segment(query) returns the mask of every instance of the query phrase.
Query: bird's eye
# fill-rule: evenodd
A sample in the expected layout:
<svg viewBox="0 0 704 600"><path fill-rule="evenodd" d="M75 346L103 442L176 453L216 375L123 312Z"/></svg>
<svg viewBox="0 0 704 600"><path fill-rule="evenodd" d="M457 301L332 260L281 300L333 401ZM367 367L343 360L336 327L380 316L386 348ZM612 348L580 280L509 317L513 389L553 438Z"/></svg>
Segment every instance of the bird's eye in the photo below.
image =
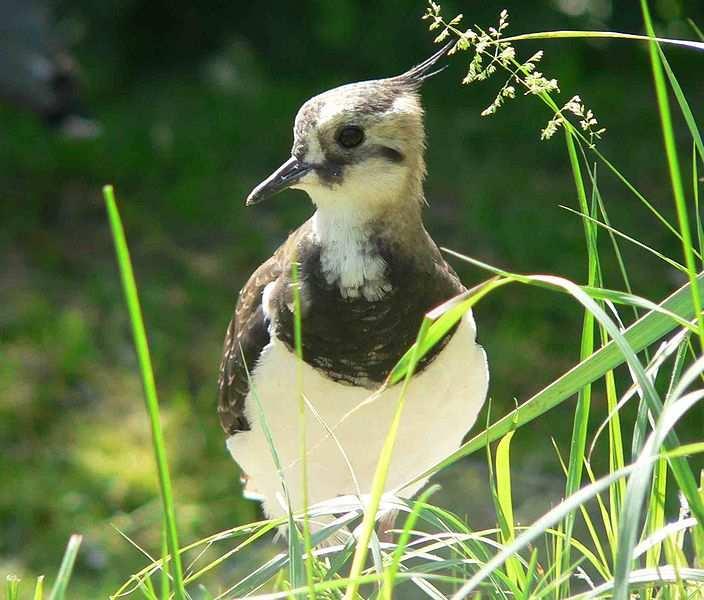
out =
<svg viewBox="0 0 704 600"><path fill-rule="evenodd" d="M353 148L360 145L364 139L364 132L359 126L346 126L340 129L336 137L338 143L345 148Z"/></svg>

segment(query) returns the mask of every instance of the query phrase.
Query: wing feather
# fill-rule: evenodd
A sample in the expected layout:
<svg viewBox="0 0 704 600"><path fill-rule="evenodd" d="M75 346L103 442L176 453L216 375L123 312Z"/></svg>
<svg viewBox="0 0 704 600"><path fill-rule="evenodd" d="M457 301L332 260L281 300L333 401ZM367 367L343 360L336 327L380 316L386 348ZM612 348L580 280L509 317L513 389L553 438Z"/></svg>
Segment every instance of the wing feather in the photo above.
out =
<svg viewBox="0 0 704 600"><path fill-rule="evenodd" d="M241 431L249 431L250 425L246 416L245 401L249 392L251 375L263 350L270 340L269 327L269 320L263 309L262 300L264 289L267 285L276 281L289 267L299 241L308 231L308 222L290 236L286 242L265 262L254 272L240 293L233 317L228 326L225 338L218 380L218 413L222 427L229 436Z"/></svg>

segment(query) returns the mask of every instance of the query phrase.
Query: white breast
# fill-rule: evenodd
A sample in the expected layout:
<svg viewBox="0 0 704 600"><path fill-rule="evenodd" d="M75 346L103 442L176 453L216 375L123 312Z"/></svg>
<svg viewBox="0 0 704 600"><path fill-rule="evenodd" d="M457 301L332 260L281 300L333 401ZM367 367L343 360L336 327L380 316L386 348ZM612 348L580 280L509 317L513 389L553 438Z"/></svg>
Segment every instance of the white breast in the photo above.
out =
<svg viewBox="0 0 704 600"><path fill-rule="evenodd" d="M472 314L467 313L449 343L425 370L413 378L407 393L405 406L387 483L388 491L396 488L423 472L457 448L466 432L472 427L485 399L488 383L488 372L485 352L476 342L476 329ZM313 504L341 495L370 492L377 461L392 418L401 389L399 385L386 390L369 403L363 404L370 395L369 390L332 381L308 365L303 363L303 392L318 414L306 408L309 503ZM276 337L265 349L252 375L253 389L246 399L246 414L252 430L231 436L227 442L228 449L249 478L249 490L262 498L265 511L274 518L286 514L281 485L257 409L257 398L265 415L286 479L293 510L302 509L301 469L299 449L297 359ZM425 482L421 481L400 491L401 497L411 497ZM319 419L333 432L336 440L329 435ZM355 477L351 474L347 461L352 467Z"/></svg>
<svg viewBox="0 0 704 600"><path fill-rule="evenodd" d="M355 298L361 296L370 301L380 300L385 293L391 290L391 286L385 276L386 265L369 236L367 223L359 222L359 210L357 206L348 206L344 202L340 208L316 211L312 219L312 232L315 242L321 246L320 267L329 285L337 285L343 298Z"/></svg>

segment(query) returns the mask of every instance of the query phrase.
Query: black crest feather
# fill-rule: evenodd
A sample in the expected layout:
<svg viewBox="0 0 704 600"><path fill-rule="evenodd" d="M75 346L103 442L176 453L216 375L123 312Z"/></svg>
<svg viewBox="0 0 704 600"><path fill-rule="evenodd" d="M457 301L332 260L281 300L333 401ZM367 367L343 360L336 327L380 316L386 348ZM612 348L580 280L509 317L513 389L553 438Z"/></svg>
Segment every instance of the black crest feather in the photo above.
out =
<svg viewBox="0 0 704 600"><path fill-rule="evenodd" d="M427 79L437 74L447 68L447 64L436 69L436 65L448 52L455 42L451 40L440 49L428 58L396 78L403 83L418 88Z"/></svg>

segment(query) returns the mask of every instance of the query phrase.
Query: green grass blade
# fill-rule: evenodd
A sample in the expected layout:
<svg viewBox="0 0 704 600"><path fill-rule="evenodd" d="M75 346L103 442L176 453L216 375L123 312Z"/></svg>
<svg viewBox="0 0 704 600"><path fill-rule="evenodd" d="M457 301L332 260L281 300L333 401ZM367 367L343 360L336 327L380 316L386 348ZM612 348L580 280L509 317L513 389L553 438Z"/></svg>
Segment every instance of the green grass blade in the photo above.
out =
<svg viewBox="0 0 704 600"><path fill-rule="evenodd" d="M531 553L531 557L527 568L525 589L523 591L522 596L519 596L524 600L528 600L531 596L531 587L536 575L536 570L538 563L538 553L537 549L533 549Z"/></svg>
<svg viewBox="0 0 704 600"><path fill-rule="evenodd" d="M300 560L291 561L293 587L299 587L304 580L307 584L309 589L309 599L315 600L313 591L314 577L313 567L314 563L313 548L311 542L310 526L308 512L309 503L308 492L308 463L306 421L306 405L303 386L303 369L302 320L298 264L294 259L291 266L291 274L294 310L294 343L297 362L296 377L297 381L299 441L300 452L303 506L303 544L307 557L303 565L300 564ZM300 572L301 565L305 568L304 573ZM297 553L299 548L294 548Z"/></svg>
<svg viewBox="0 0 704 600"><path fill-rule="evenodd" d="M108 185L103 188L104 195L126 301L129 313L135 345L140 366L147 410L150 423L154 454L156 462L167 534L167 542L171 556L171 568L177 600L185 600L186 594L183 579L183 571L179 549L175 510L172 487L159 411L159 404L145 329L135 280L124 230L117 207L113 187Z"/></svg>
<svg viewBox="0 0 704 600"><path fill-rule="evenodd" d="M75 562L82 540L82 536L73 534L70 538L61 563L57 577L49 596L49 600L64 600L66 597L66 592L72 573Z"/></svg>
<svg viewBox="0 0 704 600"><path fill-rule="evenodd" d="M608 370L604 375L605 390L609 415L608 424L609 474L625 467L624 448L619 411L616 409L619 402L613 370ZM597 225L604 226L607 230L626 290L629 294L633 293L625 263L616 236L622 233L611 226L607 211L597 183L596 168L596 163L594 169L589 171L593 192L600 212L604 222L600 223L596 218L596 210L592 217ZM609 524L604 520L609 542L613 553L614 545L614 535L618 530L618 524L623 499L625 495L626 483L622 478L612 483L609 489ZM599 325L600 338L602 347L608 343L608 334L603 326ZM634 318L639 318L638 307L633 306ZM585 521L589 520L587 511L582 510ZM603 280L598 283L603 286ZM597 547L601 544L596 541ZM646 347L646 360L648 358ZM603 565L607 566L606 560Z"/></svg>
<svg viewBox="0 0 704 600"><path fill-rule="evenodd" d="M152 600L159 600L157 595L152 581L150 577L144 578L144 586L146 589L146 595Z"/></svg>
<svg viewBox="0 0 704 600"><path fill-rule="evenodd" d="M664 590L663 584L668 583L676 583L678 577L685 581L690 581L696 583L704 583L704 570L685 568L676 573L673 567L669 566L661 566L655 569L641 569L633 571L630 575L626 585L628 589L637 589L645 587ZM600 597L611 597L610 592L615 588L615 581L609 581L589 591L588 593L573 597L574 599L587 600ZM693 598L699 597L694 594Z"/></svg>
<svg viewBox="0 0 704 600"><path fill-rule="evenodd" d="M692 183L694 203L697 235L700 259L702 268L704 268L704 257L702 253L704 252L704 227L702 224L702 218L700 210L699 192L700 184L698 172L698 167L696 150L696 146L693 145L692 158ZM704 157L702 160L702 164L704 164Z"/></svg>
<svg viewBox="0 0 704 600"><path fill-rule="evenodd" d="M700 523L697 524L692 531L692 540L695 551L695 559L694 564L698 567L704 567L704 526ZM700 479L699 492L700 496L704 501L704 469L700 473Z"/></svg>
<svg viewBox="0 0 704 600"><path fill-rule="evenodd" d="M288 565L290 561L290 552L286 552L277 555L259 567L251 571L235 584L218 595L215 600L227 598L238 598L247 596L268 582L274 576ZM349 524L360 515L353 513L337 520L333 523L312 534L312 543L314 547L324 542L336 532ZM306 592L307 585L304 580L301 591Z"/></svg>
<svg viewBox="0 0 704 600"><path fill-rule="evenodd" d="M671 451L663 452L662 456L668 459L673 457L686 456L690 456L696 454L704 453L704 442L693 442L695 443L683 444ZM700 482L700 495L702 492L702 482ZM704 472L702 470L700 479L704 477ZM699 555L704 557L704 553Z"/></svg>
<svg viewBox="0 0 704 600"><path fill-rule="evenodd" d="M688 213L674 133L663 66L658 48L658 41L652 40L648 43L657 99L661 118L661 125L677 214L684 255L690 281L693 304L699 325L700 348L704 351L704 317L701 310L702 306L690 228ZM655 34L649 12L647 0L641 0L641 8L647 32L650 37L654 38Z"/></svg>
<svg viewBox="0 0 704 600"><path fill-rule="evenodd" d="M675 585L673 591L673 596L679 598L686 598L688 597L681 574L682 568L688 566L687 560L681 550L671 538L667 538L663 543L667 564L673 568L675 579Z"/></svg>
<svg viewBox="0 0 704 600"><path fill-rule="evenodd" d="M679 399L667 405L658 418L656 427L646 443L641 454L633 465L635 469L629 478L619 534L617 554L614 569L614 600L628 600L628 580L631 572L637 537L641 526L641 511L649 485L653 461L658 458L660 448L672 434L672 430L677 421L697 402L704 396L704 389L679 397L679 385L673 394ZM674 460L671 465L682 491L689 500L691 495L686 482L677 477ZM701 369L704 365L704 361L699 361L692 366ZM693 506L693 510L698 519L697 509Z"/></svg>
<svg viewBox="0 0 704 600"><path fill-rule="evenodd" d="M513 505L512 500L510 465L510 442L515 432L511 431L501 438L497 446L496 453L496 483L497 499L506 523L506 527L504 543L507 543L515 537Z"/></svg>
<svg viewBox="0 0 704 600"><path fill-rule="evenodd" d="M424 478L468 455L484 447L487 442L495 441L510 431L528 423L577 393L585 383L594 381L624 362L624 357L613 339L586 360L581 362L514 410L468 441L445 459L417 478ZM649 312L625 330L623 337L635 353L639 352L674 329L675 323L672 319L658 312ZM689 283L684 285L659 305L684 319L691 319L694 314Z"/></svg>
<svg viewBox="0 0 704 600"><path fill-rule="evenodd" d="M497 537L495 544L498 548L505 544L505 540L511 538L510 527L497 491L497 479L491 452L491 446L487 442L485 450L486 450L489 484L489 490L496 515L497 529L496 533ZM520 591L517 584L518 580L517 574L509 563L518 557L511 556L506 562L506 568L505 572L497 572L499 579L503 580L510 588L510 595L518 595ZM487 412L487 422L490 418L490 406ZM512 435L512 432L506 435ZM502 441L507 438L503 437Z"/></svg>
<svg viewBox="0 0 704 600"><path fill-rule="evenodd" d="M508 432L498 443L496 451L496 492L499 511L502 516L502 543L506 545L512 543L515 538L515 531L511 484L510 463L510 442L515 432ZM506 562L508 579L519 589L524 590L526 586L526 577L523 567L517 557L512 557Z"/></svg>
<svg viewBox="0 0 704 600"><path fill-rule="evenodd" d="M242 525L212 534L182 547L182 553L200 550L200 554L215 543L246 535L248 536L242 543L227 552L221 557L216 558L207 566L203 567L197 572L190 574L185 581L186 584L197 579L205 573L211 570L211 566L217 566L242 549L248 546L286 522L282 517L278 519L269 519ZM135 577L142 578L155 575L161 568L161 561L156 561L144 567L128 579L113 593L114 598L130 594L128 589L132 583Z"/></svg>
<svg viewBox="0 0 704 600"><path fill-rule="evenodd" d="M560 288L570 295L587 309L594 314L595 318L607 331L613 342L616 353L622 356L641 391L648 409L654 417L659 417L662 411L662 403L653 384L647 375L642 364L636 355L638 344L632 345L611 319L583 288L566 279L554 276L540 275L521 275L505 272L468 257L455 253L453 254L471 263L501 274L510 281L550 288ZM704 523L704 503L698 494L694 477L687 460L671 461L671 469L694 514ZM474 441L475 437L448 458L440 462L441 467L450 463ZM548 390L564 378L574 379L574 371L610 346L606 346L587 360L547 388ZM669 449L679 445L676 433L669 430L665 441ZM415 481L435 472L440 467L436 466L417 477ZM479 436L486 445L488 438L487 431ZM559 403L569 396L560 396L554 400ZM613 366L609 366L599 373L599 377ZM508 424L510 430L516 425L515 421ZM547 403L544 397L541 404ZM494 425L502 424L503 419ZM652 315L645 315L649 320ZM515 412L508 416L515 416Z"/></svg>
<svg viewBox="0 0 704 600"><path fill-rule="evenodd" d="M657 220L681 242L682 240L681 234L657 209L616 167L613 163L606 158L597 148L591 148L591 150L600 160L646 208L655 216Z"/></svg>
<svg viewBox="0 0 704 600"><path fill-rule="evenodd" d="M668 537L682 533L687 530L692 530L697 523L696 519L691 518L681 518L676 521L667 524L660 528L655 532L647 537L636 546L634 553L635 558L641 556L654 546L660 544ZM667 454L661 454L661 457L667 458ZM704 445L698 444L703 450Z"/></svg>
<svg viewBox="0 0 704 600"><path fill-rule="evenodd" d="M567 30L561 30L557 31L548 31L515 35L501 38L501 42L509 42L529 40L550 39L572 39L576 38L587 39L616 39L642 41L649 41L654 37L635 34L631 34L619 32L599 31ZM695 50L704 50L704 43L688 40L664 38L654 38L657 42L672 45L686 47Z"/></svg>
<svg viewBox="0 0 704 600"><path fill-rule="evenodd" d="M136 584L138 588L142 593L143 596L148 600L159 600L154 591L153 587L150 582L150 578L142 579L136 578Z"/></svg>
<svg viewBox="0 0 704 600"><path fill-rule="evenodd" d="M384 586L382 590L382 597L386 600L392 600L396 576L398 572L402 557L410 539L411 530L413 530L418 519L423 504L427 502L428 498L439 489L439 485L433 485L423 491L405 521L404 526L392 555L391 562L384 572Z"/></svg>
<svg viewBox="0 0 704 600"><path fill-rule="evenodd" d="M343 588L349 583L345 578L317 582L313 591L320 600L339 596L331 596L330 593ZM409 580L413 579L422 580L435 580L447 583L459 583L456 578L424 572L424 569L419 568L411 572L401 572L397 574L397 579ZM258 600L288 600L297 594L305 594L307 590L304 586L300 588L254 596L252 598ZM380 583L383 579L383 575L375 573L376 574L361 575L358 579L359 584L367 584ZM435 595L430 597L442 600L444 597ZM363 600L361 596L357 596L356 600ZM233 597L228 596L228 600ZM427 587L422 589L426 591Z"/></svg>
<svg viewBox="0 0 704 600"><path fill-rule="evenodd" d="M171 584L169 576L169 551L167 541L168 537L167 532L167 527L165 518L164 517L162 527L163 532L162 535L161 562L162 567L160 570L160 594L162 600L170 600Z"/></svg>
<svg viewBox="0 0 704 600"><path fill-rule="evenodd" d="M645 531L647 535L653 535L665 525L665 506L667 483L667 461L665 457L660 457L656 463L648 506L646 525ZM678 348L666 398L669 401L680 378L686 356L688 337L684 337ZM662 547L661 543L656 543L646 552L646 568L653 568L658 565Z"/></svg>
<svg viewBox="0 0 704 600"><path fill-rule="evenodd" d="M36 582L33 596L33 600L43 600L44 596L44 576L42 575L37 578Z"/></svg>
<svg viewBox="0 0 704 600"><path fill-rule="evenodd" d="M684 329L694 333L698 331L696 327L689 320L685 319L653 302L641 297L614 290L610 290L602 288L592 288L588 286L580 286L593 300L605 300L615 304L637 307L663 314L674 321L678 325Z"/></svg>
<svg viewBox="0 0 704 600"><path fill-rule="evenodd" d="M580 487L582 479L582 469L585 451L592 392L591 382L585 384L579 391L574 417L570 448L569 463L565 491L565 495L569 496ZM567 149L580 208L583 214L590 214L584 182L573 136L565 129ZM596 226L587 219L583 219L584 232L587 246L588 286L596 286L599 263ZM580 348L580 361L584 360L594 352L594 315L585 308L583 319ZM576 516L576 512L566 515L564 527L566 545L561 550L562 562L559 566L561 572L566 572L570 564L570 541L573 531ZM569 595L569 580L567 580L561 593ZM559 537L558 546L564 541Z"/></svg>
<svg viewBox="0 0 704 600"><path fill-rule="evenodd" d="M609 472L611 473L624 467L624 445L621 430L620 415L617 409L619 402L613 369L604 374L605 389L610 418L608 419L609 453ZM619 479L610 486L609 493L609 507L608 516L603 519L613 557L615 545L615 535L618 530L618 526L626 483L623 479ZM616 230L611 226L606 208L598 188L596 177L596 165L594 165L594 172L590 173L595 199L605 222L622 278L629 294L633 294L627 271L615 234ZM603 325L599 324L599 329L602 346L608 344L608 334ZM634 303L633 308L634 318L638 318L640 313ZM643 350L645 358L649 361L649 354L647 347ZM595 209L592 217L596 217ZM601 279L598 284L603 285Z"/></svg>
<svg viewBox="0 0 704 600"><path fill-rule="evenodd" d="M580 548L581 543L573 537L570 541L571 544L581 550L582 554L586 556L600 575L605 578L610 577L610 564L605 555L604 548L588 510L585 506L580 506L580 510L589 534L596 552L598 556L588 556L586 550ZM604 526L607 531L607 538L609 533L610 525L604 519Z"/></svg>
<svg viewBox="0 0 704 600"><path fill-rule="evenodd" d="M692 28L700 39L704 42L704 33L691 18L688 18L687 21Z"/></svg>
<svg viewBox="0 0 704 600"><path fill-rule="evenodd" d="M613 556L616 544L615 533L610 514L607 510L601 497L601 494L597 494L596 497L597 505L602 518L603 528L606 534L607 540ZM588 461L585 460L585 464L589 479L593 483L596 479ZM612 488L615 483L608 489L612 489Z"/></svg>
<svg viewBox="0 0 704 600"><path fill-rule="evenodd" d="M625 288L628 293L632 294L633 291L620 247L613 231L609 230L612 226L597 181L597 165L594 164L593 170L589 170L590 177L595 197L601 214L603 219L603 223L607 230L613 249L614 253ZM638 309L634 308L634 317L637 319L639 315ZM592 217L599 223L596 210Z"/></svg>
<svg viewBox="0 0 704 600"><path fill-rule="evenodd" d="M646 443L646 449L636 462L621 470L603 477L593 483L586 485L539 518L535 523L521 533L512 544L506 547L478 570L476 574L462 586L458 592L453 596L451 600L461 600L473 592L482 581L514 555L562 519L570 512L574 511L602 491L608 489L615 479L630 475L628 491L632 493L635 483L642 484L658 455L657 451L668 436L674 426L694 404L704 396L704 389L682 397L676 402L669 405L659 414L656 428ZM627 588L628 578L628 569L624 569L624 563L629 563L633 553L625 539L626 535L630 536L635 530L629 530L625 536L622 528L619 546L627 549L618 556L615 580L617 591L620 583ZM637 525L640 514L635 505L640 494L630 493L632 511L626 515L630 517L629 526ZM704 359L701 364L698 368L704 367Z"/></svg>
<svg viewBox="0 0 704 600"><path fill-rule="evenodd" d="M388 378L390 384L397 383L407 376L410 367L414 360L419 360L452 329L467 311L482 298L494 290L510 281L494 278L476 286L470 290L451 299L426 314L426 319L430 325L426 336L412 345L393 368Z"/></svg>
<svg viewBox="0 0 704 600"><path fill-rule="evenodd" d="M16 576L11 574L6 577L6 596L7 600L19 600L19 585L21 580Z"/></svg>
<svg viewBox="0 0 704 600"><path fill-rule="evenodd" d="M449 329L451 325L443 323L446 318L452 316L453 323L476 302L489 292L498 287L514 282L539 287L569 295L574 295L570 290L574 284L568 280L537 275L524 275L510 272L490 265L445 248L442 250L465 261L490 271L498 277L488 281L454 298L427 314L431 320L437 319L433 327L442 325L443 330ZM667 316L682 327L697 333L698 329L687 320L659 305L642 297L620 291L597 287L582 285L575 288L579 294L583 292L592 300L607 300L613 303L643 308L647 310L661 313ZM558 280L569 283L569 286L554 283ZM429 346L437 342L434 340L424 345ZM445 314L446 306L453 306ZM424 346L423 351L429 350Z"/></svg>
<svg viewBox="0 0 704 600"><path fill-rule="evenodd" d="M624 443L621 430L620 415L616 409L618 402L615 379L613 370L608 370L605 375L605 381L608 411L611 416L608 423L609 455L609 472L617 471L625 466ZM625 483L620 479L609 490L609 509L611 524L614 530L618 530L618 524L623 498L625 494ZM604 332L603 337L606 337Z"/></svg>
<svg viewBox="0 0 704 600"><path fill-rule="evenodd" d="M638 247L645 250L675 269L686 274L687 270L685 266L670 258L653 248L606 223L600 221L590 216L566 206L561 206L561 208L578 215L583 219L591 220L596 225L606 230L612 238L612 243L616 243L613 236L618 236ZM622 273L625 273L625 267L621 265ZM630 286L626 285L629 293L631 293ZM624 276L624 281L627 281L627 276Z"/></svg>
<svg viewBox="0 0 704 600"><path fill-rule="evenodd" d="M659 54L659 58L665 71L674 94L691 135L696 149L702 161L704 161L704 144L691 108L682 89L661 48L656 46Z"/></svg>
<svg viewBox="0 0 704 600"><path fill-rule="evenodd" d="M294 519L294 510L291 504L287 483L282 464L276 446L266 413L259 397L256 385L252 379L248 366L242 353L243 362L250 387L251 393L260 423L281 485L283 494L287 504L288 540L288 557L289 575L292 585L297 588L296 584L305 581L303 561L303 546L300 540L300 535Z"/></svg>
<svg viewBox="0 0 704 600"><path fill-rule="evenodd" d="M288 534L289 580L291 587L296 588L301 588L307 585L306 578L304 554L304 543L301 534L295 524L292 513L289 513L290 517Z"/></svg>
<svg viewBox="0 0 704 600"><path fill-rule="evenodd" d="M641 394L639 401L637 414L634 422L631 449L631 457L633 461L641 453L647 434L649 426L649 409L645 398Z"/></svg>
<svg viewBox="0 0 704 600"><path fill-rule="evenodd" d="M566 514L575 510L599 492L607 488L613 480L628 475L635 468L631 465L618 472L606 476L592 484L585 486L543 515L532 525L521 533L512 544L506 547L487 562L457 592L451 600L460 600L470 595L481 582L508 559L539 537L547 530L563 519Z"/></svg>
<svg viewBox="0 0 704 600"><path fill-rule="evenodd" d="M605 578L609 577L608 573L609 565L604 552L603 547L588 511L585 505L579 507L594 547L600 559L593 558L583 551L582 554L594 565L598 572L604 574ZM567 470L557 445L553 439L554 447L564 474L566 475ZM611 541L611 530L610 519L603 519L604 528L606 533L610 543ZM594 477L587 460L585 459L586 470L591 482L594 483L596 479ZM558 538L564 537L564 532L559 530L550 532ZM579 542L573 538L570 538L570 544L578 548ZM601 508L600 496L598 493L596 497L599 502ZM555 541L557 546L557 538Z"/></svg>

